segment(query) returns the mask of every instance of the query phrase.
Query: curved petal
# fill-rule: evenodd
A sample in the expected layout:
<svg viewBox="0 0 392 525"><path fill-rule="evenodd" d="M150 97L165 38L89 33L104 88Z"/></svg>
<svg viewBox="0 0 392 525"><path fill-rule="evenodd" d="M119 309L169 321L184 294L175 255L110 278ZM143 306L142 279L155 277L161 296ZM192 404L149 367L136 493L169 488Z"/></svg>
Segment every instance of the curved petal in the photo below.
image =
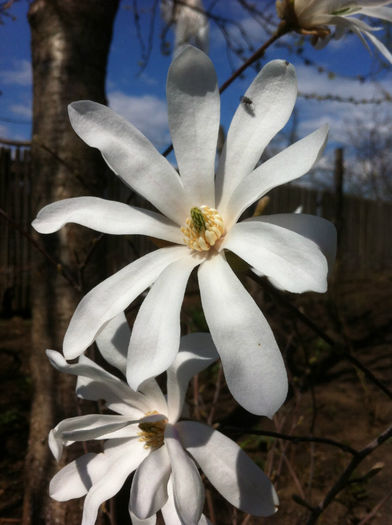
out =
<svg viewBox="0 0 392 525"><path fill-rule="evenodd" d="M212 363L218 359L218 355L210 334L206 333L192 333L181 338L180 345L180 349L174 361L167 371L167 395L169 412L168 417L170 423L175 423L181 415L183 405L186 392L190 379L195 375L206 368Z"/></svg>
<svg viewBox="0 0 392 525"><path fill-rule="evenodd" d="M125 375L126 369L126 357L131 333L129 324L123 311L108 322L96 338L96 344L101 354L108 363L116 368Z"/></svg>
<svg viewBox="0 0 392 525"><path fill-rule="evenodd" d="M146 235L173 242L183 245L183 237L178 225L172 222L165 217L155 212L130 206L124 203L104 199L96 197L78 197L58 201L48 205L40 210L32 225L39 233L47 234L57 231L67 223L75 223L103 233L119 235L124 234L131 234Z"/></svg>
<svg viewBox="0 0 392 525"><path fill-rule="evenodd" d="M301 139L262 164L246 177L236 188L228 205L227 218L225 222L228 229L235 222L245 209L275 187L299 178L310 170L320 157L327 141L328 130L328 126L324 125L314 132Z"/></svg>
<svg viewBox="0 0 392 525"><path fill-rule="evenodd" d="M132 391L127 384L105 370L85 356L81 356L78 363L74 364L67 363L62 355L58 352L51 350L47 350L46 353L52 365L61 372L77 376L78 378L76 390L78 396L90 400L98 400L105 399L107 407L114 411L135 419L143 416L145 412L149 410L149 406L145 398L142 394Z"/></svg>
<svg viewBox="0 0 392 525"><path fill-rule="evenodd" d="M382 4L380 1L379 6L375 7L366 7L361 9L360 14L367 15L365 16L373 17L391 22L392 22L392 8L388 7L382 7L381 8ZM388 2L383 2L384 5ZM362 4L365 5L367 4Z"/></svg>
<svg viewBox="0 0 392 525"><path fill-rule="evenodd" d="M369 32L365 32L366 35L373 44L384 57L391 63L392 63L392 54L384 44L371 33Z"/></svg>
<svg viewBox="0 0 392 525"><path fill-rule="evenodd" d="M72 359L77 357L93 342L104 325L125 309L136 297L155 281L162 271L171 263L181 258L190 251L187 247L170 247L159 249L136 260L95 287L81 300L74 313L64 338L63 351L66 359Z"/></svg>
<svg viewBox="0 0 392 525"><path fill-rule="evenodd" d="M116 494L121 488L127 478L138 466L144 459L149 452L145 449L138 440L133 440L126 444L114 454L110 457L111 463L104 476L96 483L92 487L87 494L84 505L82 521L81 525L94 525L96 520L99 508L102 503Z"/></svg>
<svg viewBox="0 0 392 525"><path fill-rule="evenodd" d="M48 440L50 450L58 462L61 457L63 448L63 444L67 445L77 441L84 441L94 439L103 439L102 436L109 433L127 426L131 422L128 417L118 415L96 414L90 414L88 415L78 416L66 419L60 422L55 428L50 431Z"/></svg>
<svg viewBox="0 0 392 525"><path fill-rule="evenodd" d="M215 207L214 188L214 179L216 151L220 114L220 101L216 75L212 62L205 53L191 46L186 46L174 59L169 69L166 88L167 96L169 126L179 170L188 200L188 210L194 206L206 205L211 207Z"/></svg>
<svg viewBox="0 0 392 525"><path fill-rule="evenodd" d="M73 461L57 472L50 482L49 489L49 496L57 501L66 501L84 496L88 491L92 485L102 478L108 468L107 459L103 453L98 454L92 453L88 453Z"/></svg>
<svg viewBox="0 0 392 525"><path fill-rule="evenodd" d="M316 243L328 261L329 272L332 268L336 257L337 237L336 229L333 223L321 217L300 213L277 214L255 217L244 222L260 222L272 224L285 228L301 235Z"/></svg>
<svg viewBox="0 0 392 525"><path fill-rule="evenodd" d="M241 510L255 516L270 516L276 512L278 503L278 497L271 482L261 469L256 465L234 441L208 426L197 422L183 421L176 424L176 428L180 434L183 445L193 457L209 480L225 499Z"/></svg>
<svg viewBox="0 0 392 525"><path fill-rule="evenodd" d="M177 430L171 424L167 424L165 431L165 442L169 455L171 463L174 501L177 512L181 520L188 525L197 525L201 517L204 504L204 488L197 468L193 461L185 452L179 440Z"/></svg>
<svg viewBox="0 0 392 525"><path fill-rule="evenodd" d="M168 368L175 358L179 348L180 338L180 312L187 282L192 269L200 262L200 257L191 254L188 249L187 255L167 266L152 287L140 308L133 327L128 353L127 374L127 380L132 389L137 390L146 379L157 376Z"/></svg>
<svg viewBox="0 0 392 525"><path fill-rule="evenodd" d="M184 201L184 190L180 179L173 167L168 162L155 148L145 136L126 120L119 116L106 106L87 100L82 100L73 103L68 106L69 117L73 128L82 140L92 147L98 148L109 166L127 184L148 200L165 215L178 224L183 224L188 210L183 207Z"/></svg>
<svg viewBox="0 0 392 525"><path fill-rule="evenodd" d="M293 231L277 225L260 221L244 221L235 225L228 234L224 248L229 249L265 275L269 277L277 284L280 289L295 293L301 293L307 291L325 292L327 288L328 265L325 257L315 242ZM297 214L292 214L294 218Z"/></svg>
<svg viewBox="0 0 392 525"><path fill-rule="evenodd" d="M168 492L168 497L167 501L161 510L164 521L166 525L184 525L180 518L177 512L175 505L173 492L173 488L172 475L169 479L167 488ZM197 525L212 525L210 521L202 513L202 515Z"/></svg>
<svg viewBox="0 0 392 525"><path fill-rule="evenodd" d="M161 447L151 452L140 465L136 471L132 484L130 496L130 508L135 515L140 519L145 519L155 514L165 503L167 499L167 484L171 471L171 466L167 450L165 446Z"/></svg>
<svg viewBox="0 0 392 525"><path fill-rule="evenodd" d="M211 334L222 361L223 368L229 390L238 403L251 413L271 417L280 407L286 398L288 385L284 363L270 327L256 304L229 266L221 254L201 264L198 275L202 305Z"/></svg>
<svg viewBox="0 0 392 525"><path fill-rule="evenodd" d="M255 167L268 143L286 124L293 110L297 94L297 86L295 68L285 60L275 60L268 63L260 72L245 93L246 99L250 100L252 104L241 103L236 112L231 123L219 164L217 176L217 185L216 206L224 217L225 216L227 203L236 187Z"/></svg>

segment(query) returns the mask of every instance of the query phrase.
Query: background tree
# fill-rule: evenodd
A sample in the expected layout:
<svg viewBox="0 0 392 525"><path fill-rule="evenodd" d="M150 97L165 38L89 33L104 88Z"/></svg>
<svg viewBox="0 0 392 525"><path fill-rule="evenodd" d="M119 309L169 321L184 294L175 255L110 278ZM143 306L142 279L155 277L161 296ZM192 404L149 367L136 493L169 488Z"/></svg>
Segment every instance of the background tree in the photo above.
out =
<svg viewBox="0 0 392 525"><path fill-rule="evenodd" d="M118 1L80 0L36 0L31 3L29 11L33 72L33 126L32 159L33 179L32 196L34 214L48 202L84 194L101 195L104 184L102 160L95 150L84 145L72 130L67 117L67 105L72 101L86 98L105 103L105 80L107 59ZM77 523L72 516L79 514L78 505L59 505L49 499L47 486L54 466L47 444L47 433L61 417L75 415L74 392L69 378L56 376L45 356L44 349L53 346L60 349L67 325L86 284L90 287L100 279L100 267L90 258L93 236L88 230L69 227L57 235L41 236L38 241L50 257L53 264L48 263L48 257L35 257L33 275L31 375L33 383L33 395L28 452L26 462L26 486L24 500L23 524L66 524ZM89 260L88 273L84 271L86 256ZM62 265L56 265L55 261L63 261Z"/></svg>

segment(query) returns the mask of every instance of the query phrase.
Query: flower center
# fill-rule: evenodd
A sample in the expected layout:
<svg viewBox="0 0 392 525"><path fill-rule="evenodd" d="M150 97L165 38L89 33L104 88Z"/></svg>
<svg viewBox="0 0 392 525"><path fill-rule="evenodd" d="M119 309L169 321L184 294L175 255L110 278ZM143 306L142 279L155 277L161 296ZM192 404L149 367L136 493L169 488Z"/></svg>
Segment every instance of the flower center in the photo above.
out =
<svg viewBox="0 0 392 525"><path fill-rule="evenodd" d="M140 432L138 432L139 437L139 441L144 442L144 448L151 448L156 449L160 448L163 444L164 440L164 433L167 422L166 418L156 421L146 421L139 423ZM154 411L146 414L148 416L158 414L158 412Z"/></svg>
<svg viewBox="0 0 392 525"><path fill-rule="evenodd" d="M204 205L197 207L190 208L190 216L186 220L186 225L180 229L184 235L184 240L188 247L197 251L208 251L221 237L225 232L223 219L222 218L217 210Z"/></svg>

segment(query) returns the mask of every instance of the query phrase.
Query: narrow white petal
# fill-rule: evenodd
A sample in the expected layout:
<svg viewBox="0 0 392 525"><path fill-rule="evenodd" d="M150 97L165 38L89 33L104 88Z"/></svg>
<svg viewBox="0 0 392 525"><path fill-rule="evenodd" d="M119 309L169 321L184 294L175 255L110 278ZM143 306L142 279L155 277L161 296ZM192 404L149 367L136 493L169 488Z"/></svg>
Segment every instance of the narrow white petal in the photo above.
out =
<svg viewBox="0 0 392 525"><path fill-rule="evenodd" d="M333 223L321 217L300 213L276 214L256 217L249 219L249 222L262 222L277 225L297 233L315 242L325 256L328 262L329 271L332 270L336 255L337 237L336 229Z"/></svg>
<svg viewBox="0 0 392 525"><path fill-rule="evenodd" d="M290 146L259 166L243 180L235 190L228 205L227 217L225 222L228 229L235 223L244 210L261 197L274 188L278 186L296 179L307 173L318 160L325 146L328 133L328 126L324 125L314 132Z"/></svg>
<svg viewBox="0 0 392 525"><path fill-rule="evenodd" d="M183 244L181 231L177 225L158 213L130 206L124 203L93 197L78 197L58 201L48 205L40 210L32 225L39 233L47 234L57 231L68 223L76 223L103 233L119 235L124 234L131 234L146 235L177 243Z"/></svg>
<svg viewBox="0 0 392 525"><path fill-rule="evenodd" d="M392 54L383 43L372 34L369 32L365 32L366 35L371 41L376 47L381 54L391 63L392 63Z"/></svg>
<svg viewBox="0 0 392 525"><path fill-rule="evenodd" d="M235 225L228 234L225 244L225 248L229 249L272 280L277 283L279 288L295 293L301 293L307 291L325 292L327 288L328 263L325 257L317 244L313 241L293 231L275 224L268 223L263 221L244 221ZM292 214L294 218L299 215Z"/></svg>
<svg viewBox="0 0 392 525"><path fill-rule="evenodd" d="M166 88L167 94L169 125L176 157L181 177L188 200L189 209L193 206L207 205L211 207L215 207L214 188L214 180L216 149L219 125L220 111L220 102L216 74L212 63L208 56L194 47L186 46L174 59L169 69Z"/></svg>
<svg viewBox="0 0 392 525"><path fill-rule="evenodd" d="M188 525L197 525L201 517L204 504L204 488L197 468L192 459L186 453L181 445L177 431L171 424L167 424L165 431L165 442L170 458L172 469L173 492L176 509L181 520Z"/></svg>
<svg viewBox="0 0 392 525"><path fill-rule="evenodd" d="M167 394L169 411L168 418L170 423L175 423L181 414L185 396L190 379L195 375L206 368L212 363L218 359L218 355L210 334L206 333L192 333L181 338L180 345L180 350L171 366L167 369Z"/></svg>
<svg viewBox="0 0 392 525"><path fill-rule="evenodd" d="M297 86L295 70L293 66L284 60L275 60L270 62L263 68L249 87L245 94L246 99L250 100L251 104L241 103L234 116L229 129L226 142L219 163L217 178L217 184L216 207L220 210L221 214L225 214L227 203L234 189L254 168L270 140L284 127L290 116L294 106L297 94Z"/></svg>
<svg viewBox="0 0 392 525"><path fill-rule="evenodd" d="M367 8L362 8L359 14L363 14L370 17L373 17L391 22L392 22L392 8L386 7L371 7ZM388 2L382 2L384 3L379 3L379 6L383 5L381 4L385 4Z"/></svg>
<svg viewBox="0 0 392 525"><path fill-rule="evenodd" d="M184 199L184 190L180 179L175 170L165 158L161 156L148 139L131 124L113 112L110 108L94 102L83 100L73 103L68 106L69 115L72 126L76 132L88 145L99 149L110 168L118 175L131 187L148 200L165 215L178 224L182 224L187 212L183 207Z"/></svg>
<svg viewBox="0 0 392 525"><path fill-rule="evenodd" d="M77 376L78 380L76 389L77 395L85 399L94 400L98 400L105 399L107 407L130 418L137 419L150 409L144 395L132 391L127 384L105 370L85 356L81 356L78 363L74 364L67 363L62 355L58 352L51 350L47 350L46 353L52 365L61 372Z"/></svg>
<svg viewBox="0 0 392 525"><path fill-rule="evenodd" d="M184 421L176 424L176 428L180 433L183 445L193 457L209 480L225 499L241 510L255 516L270 516L276 512L278 503L278 497L271 482L261 469L255 464L235 442L212 428L197 422Z"/></svg>
<svg viewBox="0 0 392 525"><path fill-rule="evenodd" d="M126 358L131 332L129 324L123 311L108 322L96 338L96 343L101 354L107 362L122 372L125 377L126 367Z"/></svg>
<svg viewBox="0 0 392 525"><path fill-rule="evenodd" d="M48 440L50 449L58 462L61 457L63 446L76 441L84 441L92 439L102 439L102 436L109 433L127 426L131 421L126 416L101 414L90 414L88 415L78 416L66 419L60 422L55 428L50 431Z"/></svg>
<svg viewBox="0 0 392 525"><path fill-rule="evenodd" d="M49 486L49 492L50 496L57 501L66 501L84 496L95 482L101 479L108 467L107 460L103 454L88 453L73 461L60 470L52 479Z"/></svg>
<svg viewBox="0 0 392 525"><path fill-rule="evenodd" d="M200 263L200 257L191 255L187 248L186 256L170 264L161 274L152 287L139 310L132 332L128 354L127 375L128 384L136 391L145 380L156 376L166 370L174 360L179 348L180 338L180 312L186 286L190 274L193 268Z"/></svg>
<svg viewBox="0 0 392 525"><path fill-rule="evenodd" d="M108 321L126 309L129 304L142 292L155 281L162 271L171 263L181 258L190 251L187 247L169 247L157 250L138 259L99 284L86 295L79 304L74 313L64 338L63 351L66 359L72 359L79 356L95 339L100 331Z"/></svg>
<svg viewBox="0 0 392 525"><path fill-rule="evenodd" d="M144 461L140 465L136 471L132 484L130 496L130 508L135 515L141 519L145 519L155 514L165 503L167 499L167 484L171 471L171 466L167 450L165 446L161 446L159 449L151 451Z"/></svg>
<svg viewBox="0 0 392 525"><path fill-rule="evenodd" d="M217 256L201 264L198 273L201 299L204 312L212 337L222 361L223 368L229 390L238 403L251 413L271 417L280 407L286 398L288 385L284 363L269 325L254 301L222 256Z"/></svg>
<svg viewBox="0 0 392 525"><path fill-rule="evenodd" d="M127 478L138 466L144 459L149 452L145 449L138 440L133 440L121 448L121 454L116 453L111 456L111 463L104 476L96 483L92 486L87 495L84 504L82 521L81 525L94 525L96 520L99 508L102 503L115 495L121 488Z"/></svg>

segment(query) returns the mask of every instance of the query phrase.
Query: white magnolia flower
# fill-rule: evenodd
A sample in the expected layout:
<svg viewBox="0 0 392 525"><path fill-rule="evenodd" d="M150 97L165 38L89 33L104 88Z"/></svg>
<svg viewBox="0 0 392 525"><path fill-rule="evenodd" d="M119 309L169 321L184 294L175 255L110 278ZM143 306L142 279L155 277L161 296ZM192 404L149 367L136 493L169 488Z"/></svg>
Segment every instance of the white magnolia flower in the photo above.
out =
<svg viewBox="0 0 392 525"><path fill-rule="evenodd" d="M172 166L137 129L103 105L88 101L70 104L69 111L72 127L88 145L98 148L113 171L131 187L151 202L162 214L94 197L82 197L60 201L47 206L40 211L32 226L41 233L52 233L68 222L75 222L105 233L120 234L143 234L173 242L171 246L159 249L136 260L91 290L78 305L65 336L63 349L66 359L76 358L94 341L103 326L131 303L138 295L151 286L136 318L129 346L127 379L134 391L147 379L158 375L168 368L175 358L180 341L180 312L187 281L192 270L197 266L201 299L205 317L222 362L227 384L234 398L250 412L271 417L284 401L287 393L287 378L283 361L270 327L255 302L224 259L226 250L232 251L283 289L297 293L309 291L326 292L328 264L324 253L333 260L336 241L335 229L327 220L309 215L281 214L255 218L237 222L244 210L274 187L302 176L315 164L326 142L327 127L323 126L254 169L266 145L287 122L294 106L297 90L295 70L287 61L275 60L266 65L247 90L246 97L252 100L252 109L241 103L233 118L215 177L214 170L219 121L219 95L215 71L209 57L189 45L174 60L168 72L167 93L170 130L180 174Z"/></svg>
<svg viewBox="0 0 392 525"><path fill-rule="evenodd" d="M382 42L371 33L380 29L380 28L370 26L362 20L351 15L362 15L392 22L392 8L386 6L392 4L391 0L384 1L376 0L281 0L276 3L279 16L284 19L300 33L313 35L320 48L330 40L331 32L328 26L336 26L334 37L340 39L346 31L351 31L358 35L367 48L368 46L364 37L366 36L387 59L392 63L392 55Z"/></svg>
<svg viewBox="0 0 392 525"><path fill-rule="evenodd" d="M208 19L205 14L203 4L201 0L185 0L180 3L173 2L173 0L162 0L161 5L161 12L163 18L167 24L175 23L175 51L177 51L186 44L192 44L208 54L209 40L209 28Z"/></svg>
<svg viewBox="0 0 392 525"><path fill-rule="evenodd" d="M272 515L276 510L278 500L273 486L266 476L237 444L219 432L199 422L179 421L186 391L190 378L208 366L218 357L209 334L194 333L182 338L180 351L167 373L167 398L153 378L145 382L139 392L135 392L122 380L106 371L85 356L80 356L78 364L68 364L60 353L48 349L47 354L53 366L60 371L78 376L76 391L78 396L91 400L105 399L106 407L117 414L94 414L75 417L61 421L49 434L49 445L56 459L60 459L63 448L75 442L96 439L105 439L102 453L88 453L67 465L55 475L50 484L51 498L62 501L85 496L82 525L91 525L95 523L100 505L118 492L130 474L135 471L130 492L129 510L133 525L152 525L156 523L156 512L161 509L166 525L206 525L210 522L202 514L204 503L204 489L196 464L200 467L212 484L230 503L246 512L260 516ZM108 324L97 339L98 347L105 358L125 375L129 328L122 313Z"/></svg>

